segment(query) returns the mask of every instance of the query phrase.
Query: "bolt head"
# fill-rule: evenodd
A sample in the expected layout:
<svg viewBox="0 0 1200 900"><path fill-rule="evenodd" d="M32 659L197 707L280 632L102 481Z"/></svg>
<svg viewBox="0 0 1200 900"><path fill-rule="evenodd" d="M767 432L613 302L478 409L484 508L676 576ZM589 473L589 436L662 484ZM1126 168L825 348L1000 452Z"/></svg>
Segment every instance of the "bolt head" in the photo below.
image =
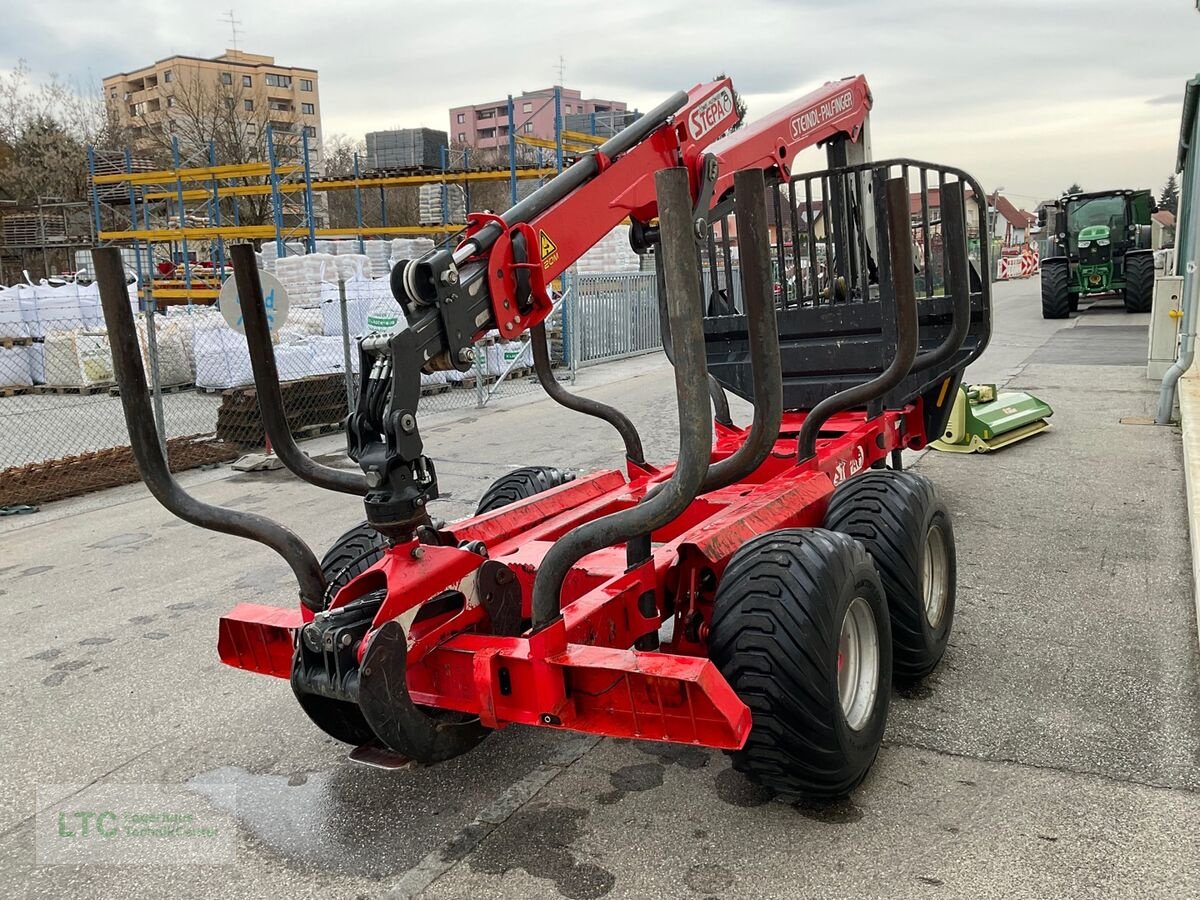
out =
<svg viewBox="0 0 1200 900"><path fill-rule="evenodd" d="M476 354L474 348L470 347L460 349L459 356L460 361L465 362L474 362Z"/></svg>
<svg viewBox="0 0 1200 900"><path fill-rule="evenodd" d="M453 268L450 268L443 272L441 276L442 283L451 284L457 284L459 278L457 270Z"/></svg>
<svg viewBox="0 0 1200 900"><path fill-rule="evenodd" d="M382 475L377 471L372 470L367 472L365 475L365 479L368 487L373 489L379 487L382 482Z"/></svg>
<svg viewBox="0 0 1200 900"><path fill-rule="evenodd" d="M417 546L412 549L411 554L411 559L418 560L422 559L424 555L424 551L422 547Z"/></svg>
<svg viewBox="0 0 1200 900"><path fill-rule="evenodd" d="M410 434L415 428L415 419L412 414L406 413L401 416L400 425L403 431Z"/></svg>
<svg viewBox="0 0 1200 900"><path fill-rule="evenodd" d="M698 239L703 239L707 237L708 231L708 223L706 219L702 218L697 218L694 223L694 228L695 234Z"/></svg>

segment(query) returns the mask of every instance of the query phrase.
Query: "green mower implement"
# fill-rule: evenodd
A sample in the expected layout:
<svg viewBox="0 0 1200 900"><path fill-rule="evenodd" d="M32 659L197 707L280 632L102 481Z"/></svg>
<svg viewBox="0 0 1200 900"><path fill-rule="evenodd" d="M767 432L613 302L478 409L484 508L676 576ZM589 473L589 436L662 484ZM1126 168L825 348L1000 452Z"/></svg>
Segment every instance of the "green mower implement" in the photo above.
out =
<svg viewBox="0 0 1200 900"><path fill-rule="evenodd" d="M1119 190L1066 195L1051 207L1044 207L1039 218L1050 242L1050 252L1041 263L1041 300L1043 317L1049 319L1066 318L1078 309L1081 298L1093 299L1102 295L1120 294L1127 312L1150 312L1155 274L1150 238L1151 234L1150 217L1157 207L1150 191Z"/></svg>
<svg viewBox="0 0 1200 900"><path fill-rule="evenodd" d="M1047 419L1053 414L1049 405L1029 394L1011 391L997 391L995 384L960 386L941 439L932 442L929 446L942 451L959 453L986 452L997 450L1051 428Z"/></svg>

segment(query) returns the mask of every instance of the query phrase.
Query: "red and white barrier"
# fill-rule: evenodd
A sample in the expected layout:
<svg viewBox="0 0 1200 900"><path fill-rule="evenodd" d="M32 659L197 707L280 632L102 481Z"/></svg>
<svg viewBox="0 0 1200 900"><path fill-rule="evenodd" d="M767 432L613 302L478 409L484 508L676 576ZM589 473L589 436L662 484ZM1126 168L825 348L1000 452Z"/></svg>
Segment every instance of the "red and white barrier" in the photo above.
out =
<svg viewBox="0 0 1200 900"><path fill-rule="evenodd" d="M1036 247L1026 247L1019 254L1011 255L1002 255L997 261L997 280L1006 280L1020 278L1027 278L1039 273L1040 269L1040 261Z"/></svg>

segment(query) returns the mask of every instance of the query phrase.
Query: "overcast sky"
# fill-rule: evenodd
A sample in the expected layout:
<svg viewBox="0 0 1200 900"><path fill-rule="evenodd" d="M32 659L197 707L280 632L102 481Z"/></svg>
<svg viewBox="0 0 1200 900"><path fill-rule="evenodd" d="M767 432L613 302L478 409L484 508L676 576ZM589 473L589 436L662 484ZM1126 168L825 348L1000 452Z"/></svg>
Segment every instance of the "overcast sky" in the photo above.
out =
<svg viewBox="0 0 1200 900"><path fill-rule="evenodd" d="M352 134L398 126L447 127L448 107L544 87L556 81L559 56L565 57L565 84L597 98L622 99L645 110L669 94L726 70L749 104L750 118L763 115L826 80L860 72L868 76L875 98L872 126L875 157L908 155L966 168L990 190L1002 185L1015 203L1029 207L1078 180L1085 188L1150 187L1157 191L1174 168L1184 83L1200 69L1200 15L1192 0L731 0L607 0L596 2L410 2L303 0L267 3L233 2L242 50L274 55L279 63L318 68L325 134ZM0 38L0 66L26 59L37 78L53 71L85 83L177 53L214 57L232 42L219 5L183 0L46 0L36 3L7 3Z"/></svg>

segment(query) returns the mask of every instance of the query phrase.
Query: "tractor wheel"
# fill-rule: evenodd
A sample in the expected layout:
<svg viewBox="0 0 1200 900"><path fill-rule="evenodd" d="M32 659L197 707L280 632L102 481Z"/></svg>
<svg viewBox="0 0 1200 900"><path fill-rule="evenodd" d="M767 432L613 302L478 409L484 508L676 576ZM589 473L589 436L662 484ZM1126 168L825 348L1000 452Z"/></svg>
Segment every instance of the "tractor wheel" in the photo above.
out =
<svg viewBox="0 0 1200 900"><path fill-rule="evenodd" d="M1046 319L1059 319L1068 318L1070 312L1069 267L1066 261L1049 261L1042 264L1041 279L1041 296L1042 316Z"/></svg>
<svg viewBox="0 0 1200 900"><path fill-rule="evenodd" d="M574 473L565 473L555 468L544 466L529 466L516 469L497 478L483 495L476 510L476 516L498 509L574 480Z"/></svg>
<svg viewBox="0 0 1200 900"><path fill-rule="evenodd" d="M349 580L375 563L384 552L386 539L364 522L349 530L336 540L322 559L321 568L327 584L326 605ZM376 737L357 705L345 701L297 690L293 682L293 690L302 709L319 728L337 740L356 746L374 741Z"/></svg>
<svg viewBox="0 0 1200 900"><path fill-rule="evenodd" d="M752 713L752 730L743 749L731 752L733 767L787 799L830 800L846 796L862 781L878 753L885 725L891 686L891 637L887 605L878 574L863 546L850 537L821 529L793 529L766 533L747 542L732 557L717 591L708 639L711 659Z"/></svg>
<svg viewBox="0 0 1200 900"><path fill-rule="evenodd" d="M1124 305L1127 312L1134 313L1143 313L1150 312L1152 308L1155 273L1153 256L1149 254L1132 254L1126 256L1125 267L1125 286L1123 294Z"/></svg>
<svg viewBox="0 0 1200 900"><path fill-rule="evenodd" d="M931 480L914 472L871 471L851 479L834 491L825 519L825 527L849 535L862 543L870 554L880 574L890 612L893 647L893 669L896 680L912 683L934 671L944 654L953 620L956 589L956 558L952 522L944 505L938 500Z"/></svg>

